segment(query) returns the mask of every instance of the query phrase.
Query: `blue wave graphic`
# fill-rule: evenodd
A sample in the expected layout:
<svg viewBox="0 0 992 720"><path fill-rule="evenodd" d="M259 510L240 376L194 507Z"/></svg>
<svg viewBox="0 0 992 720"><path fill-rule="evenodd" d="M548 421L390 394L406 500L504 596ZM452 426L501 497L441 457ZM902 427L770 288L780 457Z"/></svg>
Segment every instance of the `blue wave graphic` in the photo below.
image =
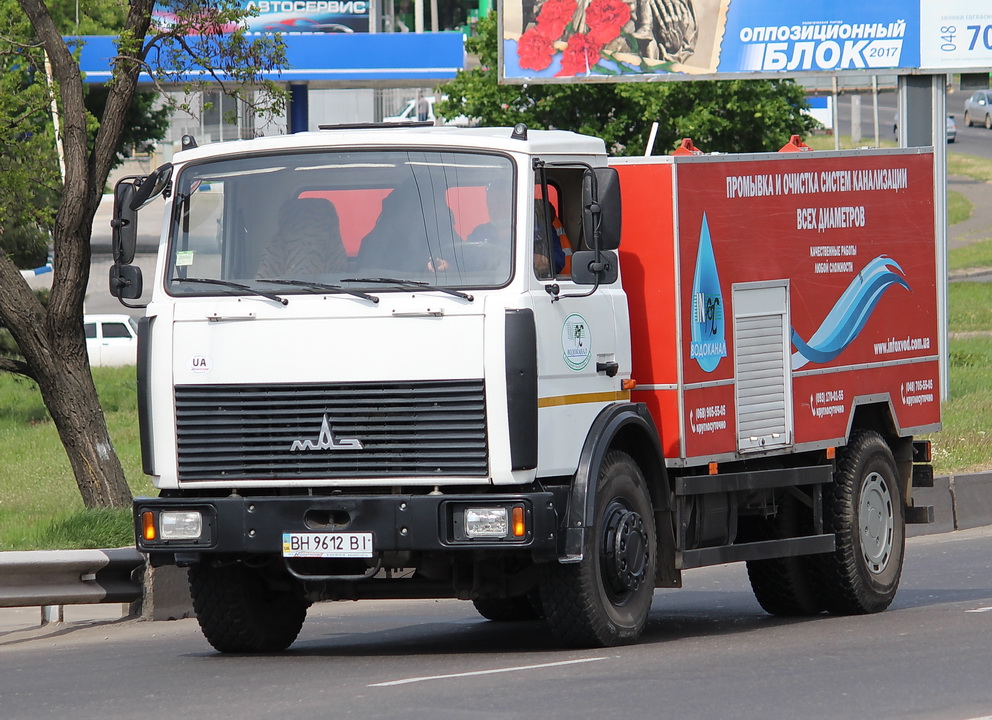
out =
<svg viewBox="0 0 992 720"><path fill-rule="evenodd" d="M871 260L860 272L846 289L808 342L804 342L795 330L791 329L791 340L797 350L792 357L792 369L798 369L810 362L825 363L833 360L860 334L880 299L887 290L896 285L911 289L901 275L905 274L901 267L892 259L882 255ZM893 268L900 273L893 272Z"/></svg>

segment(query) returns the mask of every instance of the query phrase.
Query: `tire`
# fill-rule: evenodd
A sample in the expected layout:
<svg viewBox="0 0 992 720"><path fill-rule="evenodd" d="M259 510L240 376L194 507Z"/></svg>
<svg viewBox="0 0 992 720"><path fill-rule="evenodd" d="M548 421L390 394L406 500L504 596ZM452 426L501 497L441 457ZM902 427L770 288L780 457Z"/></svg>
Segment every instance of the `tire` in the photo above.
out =
<svg viewBox="0 0 992 720"><path fill-rule="evenodd" d="M498 622L515 622L536 620L543 617L539 597L532 595L521 596L508 598L486 597L474 599L473 604L481 616L491 621Z"/></svg>
<svg viewBox="0 0 992 720"><path fill-rule="evenodd" d="M986 114L984 122L984 127L987 129L992 130L992 114Z"/></svg>
<svg viewBox="0 0 992 720"><path fill-rule="evenodd" d="M283 651L292 644L301 630L309 605L297 583L293 580L295 590L273 590L260 571L239 563L218 567L202 564L190 566L189 576L193 605L201 630L212 647L223 653L261 653Z"/></svg>
<svg viewBox="0 0 992 720"><path fill-rule="evenodd" d="M896 594L902 571L905 542L905 526L904 511L895 463L890 449L878 432L861 430L853 433L849 444L838 453L839 460L833 483L824 486L824 530L836 534L836 550L831 554L812 556L820 593L827 610L833 614L850 615L880 612L888 607Z"/></svg>
<svg viewBox="0 0 992 720"><path fill-rule="evenodd" d="M613 450L606 456L597 481L594 522L586 534L582 561L574 564L555 564L541 587L541 597L547 621L553 635L566 645L577 647L607 647L635 642L644 629L653 598L655 565L656 535L652 505L643 475L634 460L625 453Z"/></svg>
<svg viewBox="0 0 992 720"><path fill-rule="evenodd" d="M970 112L966 110L964 114L964 123L967 127L971 127L973 125L972 120L970 114Z"/></svg>
<svg viewBox="0 0 992 720"><path fill-rule="evenodd" d="M812 616L821 613L824 608L810 574L810 556L799 556L747 562L748 577L756 599L762 608L771 615L790 617ZM756 521L750 540L774 540L808 534L812 531L811 513L792 495L784 495L780 501L777 514L769 519Z"/></svg>

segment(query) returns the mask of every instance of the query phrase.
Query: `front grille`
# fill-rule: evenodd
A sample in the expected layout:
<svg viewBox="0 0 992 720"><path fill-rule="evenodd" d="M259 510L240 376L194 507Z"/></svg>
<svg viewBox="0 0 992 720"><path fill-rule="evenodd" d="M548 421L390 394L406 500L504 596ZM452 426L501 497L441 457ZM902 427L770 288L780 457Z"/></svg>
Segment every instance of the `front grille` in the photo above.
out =
<svg viewBox="0 0 992 720"><path fill-rule="evenodd" d="M432 382L181 386L175 387L179 480L184 481L281 479L486 476L488 469L484 385L482 380Z"/></svg>

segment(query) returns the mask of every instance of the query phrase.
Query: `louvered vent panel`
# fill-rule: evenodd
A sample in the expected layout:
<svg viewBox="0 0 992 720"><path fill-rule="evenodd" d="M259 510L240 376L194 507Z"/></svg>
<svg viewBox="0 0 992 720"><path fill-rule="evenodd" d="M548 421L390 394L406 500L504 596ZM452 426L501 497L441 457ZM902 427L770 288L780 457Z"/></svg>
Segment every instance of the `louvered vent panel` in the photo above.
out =
<svg viewBox="0 0 992 720"><path fill-rule="evenodd" d="M736 340L737 424L740 450L756 449L785 444L790 441L788 422L788 388L786 382L787 359L783 342L785 317L781 314L740 317L736 319Z"/></svg>

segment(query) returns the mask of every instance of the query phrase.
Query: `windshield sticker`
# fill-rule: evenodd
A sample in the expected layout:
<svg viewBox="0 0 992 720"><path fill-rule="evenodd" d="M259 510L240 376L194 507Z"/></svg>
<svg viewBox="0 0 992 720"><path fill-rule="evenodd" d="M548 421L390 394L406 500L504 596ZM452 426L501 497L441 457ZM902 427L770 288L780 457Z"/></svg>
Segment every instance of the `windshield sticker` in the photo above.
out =
<svg viewBox="0 0 992 720"><path fill-rule="evenodd" d="M581 370L587 366L591 357L591 334L586 321L581 315L572 314L565 319L562 330L562 336L563 357L569 368L576 371Z"/></svg>
<svg viewBox="0 0 992 720"><path fill-rule="evenodd" d="M180 251L176 253L176 267L192 266L194 261L194 251Z"/></svg>

